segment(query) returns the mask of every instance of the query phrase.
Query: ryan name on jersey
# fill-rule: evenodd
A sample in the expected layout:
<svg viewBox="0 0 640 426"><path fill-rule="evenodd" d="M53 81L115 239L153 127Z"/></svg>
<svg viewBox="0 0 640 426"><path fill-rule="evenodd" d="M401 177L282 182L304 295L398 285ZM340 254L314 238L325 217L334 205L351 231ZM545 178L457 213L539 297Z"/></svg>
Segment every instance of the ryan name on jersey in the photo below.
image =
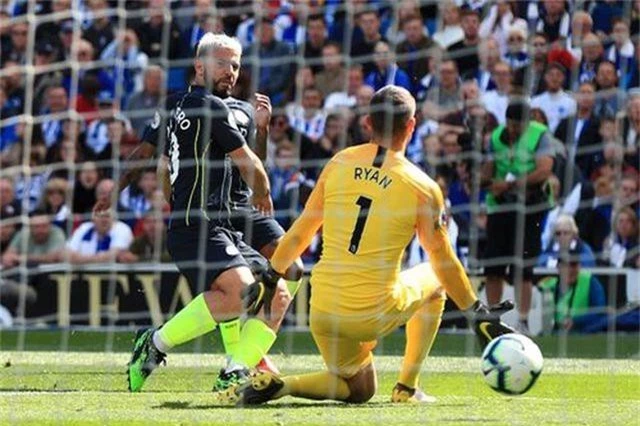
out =
<svg viewBox="0 0 640 426"><path fill-rule="evenodd" d="M361 180L373 182L379 185L383 189L387 189L392 183L392 179L385 174L381 173L380 169L372 167L354 167L354 180Z"/></svg>

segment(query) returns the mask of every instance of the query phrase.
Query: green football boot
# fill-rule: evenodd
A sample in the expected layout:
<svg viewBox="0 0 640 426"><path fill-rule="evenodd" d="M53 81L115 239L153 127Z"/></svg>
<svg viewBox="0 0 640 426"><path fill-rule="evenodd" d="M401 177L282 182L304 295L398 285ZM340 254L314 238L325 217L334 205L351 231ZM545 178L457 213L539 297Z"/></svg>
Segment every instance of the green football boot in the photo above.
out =
<svg viewBox="0 0 640 426"><path fill-rule="evenodd" d="M147 329L139 329L134 340L133 353L127 369L128 388L130 392L139 392L142 388L146 380L156 367L157 368L161 363L166 364L165 359L166 355L158 350L153 343L152 338L153 334L156 330L152 328Z"/></svg>

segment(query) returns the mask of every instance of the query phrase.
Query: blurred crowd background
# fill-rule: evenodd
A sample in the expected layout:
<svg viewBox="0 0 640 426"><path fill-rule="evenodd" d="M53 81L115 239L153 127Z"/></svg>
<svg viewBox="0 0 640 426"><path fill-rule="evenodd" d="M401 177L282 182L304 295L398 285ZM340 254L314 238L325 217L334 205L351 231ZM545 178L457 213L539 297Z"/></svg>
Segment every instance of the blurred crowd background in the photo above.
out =
<svg viewBox="0 0 640 426"><path fill-rule="evenodd" d="M439 182L448 200L451 240L465 265L473 267L482 256L487 234L486 188L480 186L480 170L487 159L492 131L505 123L508 101L515 97L530 99L529 118L549 126L554 160L553 175L544 186L555 202L537 231L543 253L536 263L553 268L563 247L579 248L583 266L640 267L638 251L640 104L640 1L599 1L381 0L218 1L210 0L56 0L48 1L0 0L0 250L3 268L64 260L76 263L168 260L164 243L164 213L168 210L153 168L121 194L113 194L121 168L165 95L187 87L195 45L207 30L237 36L244 48L242 72L233 96L251 101L255 91L269 95L274 107L270 128L267 165L279 222L286 228L298 214L324 162L342 148L366 142L372 136L363 119L373 92L388 83L406 87L418 101L418 126L406 155ZM117 214L92 219L91 208L102 197L117 201ZM415 244L407 249L407 264L423 261L425 254ZM319 252L320 238L304 257L311 263ZM521 239L525 229L504 230Z"/></svg>

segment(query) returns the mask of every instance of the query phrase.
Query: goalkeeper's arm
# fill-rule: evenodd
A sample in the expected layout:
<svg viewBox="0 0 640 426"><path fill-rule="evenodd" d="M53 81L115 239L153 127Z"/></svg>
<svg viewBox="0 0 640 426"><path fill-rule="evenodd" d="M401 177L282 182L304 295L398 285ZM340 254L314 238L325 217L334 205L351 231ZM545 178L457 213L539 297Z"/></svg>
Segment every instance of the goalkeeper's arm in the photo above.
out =
<svg viewBox="0 0 640 426"><path fill-rule="evenodd" d="M500 321L500 315L513 308L512 302L507 302L488 308L478 300L472 288L465 270L454 252L449 240L447 229L447 221L442 194L440 188L436 186L422 201L419 207L417 232L421 245L427 251L433 269L440 282L448 294L461 310L465 311L483 348L492 339L502 334L513 332L515 331Z"/></svg>
<svg viewBox="0 0 640 426"><path fill-rule="evenodd" d="M309 245L312 239L322 225L323 217L324 187L325 177L330 165L327 165L320 177L316 186L312 192L303 212L282 239L271 259L269 268L261 275L260 280L247 288L243 295L243 301L247 314L254 315L264 306L266 316L270 310L271 301L275 293L277 284L284 273Z"/></svg>

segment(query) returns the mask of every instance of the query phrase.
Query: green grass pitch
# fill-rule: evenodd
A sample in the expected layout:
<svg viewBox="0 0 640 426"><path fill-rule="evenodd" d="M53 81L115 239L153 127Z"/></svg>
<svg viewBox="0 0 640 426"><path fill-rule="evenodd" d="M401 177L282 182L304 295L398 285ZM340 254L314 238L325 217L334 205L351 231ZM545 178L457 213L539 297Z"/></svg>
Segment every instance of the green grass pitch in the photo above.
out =
<svg viewBox="0 0 640 426"><path fill-rule="evenodd" d="M43 425L48 424L127 424L217 424L286 425L309 424L345 424L380 425L431 424L444 425L477 424L506 425L638 425L640 417L640 363L637 353L626 359L568 359L546 358L544 371L537 385L524 397L505 397L495 393L485 385L479 371L479 357L434 356L428 359L421 378L425 390L439 399L434 405L392 405L388 401L401 359L398 355L376 356L380 391L370 403L360 406L326 402L309 402L287 398L261 408L243 409L214 407L210 390L218 368L223 362L222 356L178 353L168 356L168 366L160 368L148 381L143 393L130 395L126 390L125 365L128 359L128 353L70 352L40 352L8 351L5 337L0 354L0 425L23 424ZM304 372L322 368L321 358L314 354L274 355L275 362L286 372Z"/></svg>

